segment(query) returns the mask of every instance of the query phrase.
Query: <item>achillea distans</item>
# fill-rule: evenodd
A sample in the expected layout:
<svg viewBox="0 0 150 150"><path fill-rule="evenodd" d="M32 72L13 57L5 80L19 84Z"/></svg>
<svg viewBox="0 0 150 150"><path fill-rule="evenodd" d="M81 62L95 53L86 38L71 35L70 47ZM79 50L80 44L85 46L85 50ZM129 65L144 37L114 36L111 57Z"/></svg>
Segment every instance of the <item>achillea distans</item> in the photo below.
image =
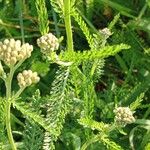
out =
<svg viewBox="0 0 150 150"><path fill-rule="evenodd" d="M43 54L44 53L45 54L50 53L56 50L58 50L59 46L59 40L51 33L44 35L38 39L37 38L37 43L40 48L41 48Z"/></svg>
<svg viewBox="0 0 150 150"><path fill-rule="evenodd" d="M17 62L18 61L25 59L31 56L31 52L33 51L33 46L28 44L29 43L26 43L22 45L21 46L21 41L19 40L9 39L11 40L7 39L6 39L2 42L0 42L0 60L2 60L6 65L11 66L11 65L15 65Z"/></svg>
<svg viewBox="0 0 150 150"><path fill-rule="evenodd" d="M29 86L34 83L35 83L39 82L40 78L38 77L37 72L33 72L30 70L24 70L23 72L18 74L17 78L18 82L18 84L20 87L21 88Z"/></svg>
<svg viewBox="0 0 150 150"><path fill-rule="evenodd" d="M129 124L134 122L135 121L135 117L134 119L133 114L129 107L119 107L114 110L115 116L115 121L120 124Z"/></svg>

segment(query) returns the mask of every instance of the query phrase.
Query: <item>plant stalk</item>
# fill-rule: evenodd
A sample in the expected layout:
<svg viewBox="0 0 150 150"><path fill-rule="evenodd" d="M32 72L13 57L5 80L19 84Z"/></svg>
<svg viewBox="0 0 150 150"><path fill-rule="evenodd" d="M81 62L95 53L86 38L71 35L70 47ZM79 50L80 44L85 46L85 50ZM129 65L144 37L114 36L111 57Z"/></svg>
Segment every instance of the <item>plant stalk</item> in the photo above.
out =
<svg viewBox="0 0 150 150"><path fill-rule="evenodd" d="M13 139L11 127L10 116L10 112L11 102L9 101L7 101L6 110L6 126L8 138L11 146L12 150L17 150Z"/></svg>
<svg viewBox="0 0 150 150"><path fill-rule="evenodd" d="M93 137L84 143L84 144L81 148L81 150L86 150L88 146L92 144L93 143L97 142L100 138L100 135L97 135Z"/></svg>
<svg viewBox="0 0 150 150"><path fill-rule="evenodd" d="M17 150L15 144L12 133L11 126L10 114L11 104L11 100L10 102L11 98L11 85L14 72L14 70L12 66L10 69L10 72L6 80L6 97L7 101L6 108L6 126L8 138L11 146L12 150Z"/></svg>
<svg viewBox="0 0 150 150"><path fill-rule="evenodd" d="M67 37L67 50L69 51L73 51L73 42L72 31L71 22L70 7L70 0L65 0L63 1L64 3L64 18L66 31Z"/></svg>

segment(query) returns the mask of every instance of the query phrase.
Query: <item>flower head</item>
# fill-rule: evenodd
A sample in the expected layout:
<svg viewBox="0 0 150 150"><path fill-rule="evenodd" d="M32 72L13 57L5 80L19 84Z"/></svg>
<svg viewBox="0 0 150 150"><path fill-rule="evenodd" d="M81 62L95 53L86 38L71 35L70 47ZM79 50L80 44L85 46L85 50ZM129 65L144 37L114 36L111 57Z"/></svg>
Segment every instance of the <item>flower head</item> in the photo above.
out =
<svg viewBox="0 0 150 150"><path fill-rule="evenodd" d="M41 48L43 54L44 53L45 54L50 53L56 50L58 50L59 46L59 40L51 33L44 35L38 39L37 38L37 43L40 48Z"/></svg>
<svg viewBox="0 0 150 150"><path fill-rule="evenodd" d="M17 76L18 84L20 87L20 88L30 86L31 84L39 82L40 78L38 77L37 72L33 72L30 70L24 70L23 72L18 74Z"/></svg>
<svg viewBox="0 0 150 150"><path fill-rule="evenodd" d="M107 28L103 28L105 29L100 30L100 32L103 36L107 38L111 35L112 35L111 31Z"/></svg>
<svg viewBox="0 0 150 150"><path fill-rule="evenodd" d="M134 119L133 114L129 107L119 107L114 110L115 116L115 121L120 124L129 124L134 122L135 121L135 117Z"/></svg>
<svg viewBox="0 0 150 150"><path fill-rule="evenodd" d="M16 61L19 61L27 58L31 56L31 52L33 51L33 46L28 44L29 43L22 44L21 46L21 41L19 40L10 39L6 39L2 42L0 42L0 60L2 60L5 64L9 66L14 65L18 62Z"/></svg>

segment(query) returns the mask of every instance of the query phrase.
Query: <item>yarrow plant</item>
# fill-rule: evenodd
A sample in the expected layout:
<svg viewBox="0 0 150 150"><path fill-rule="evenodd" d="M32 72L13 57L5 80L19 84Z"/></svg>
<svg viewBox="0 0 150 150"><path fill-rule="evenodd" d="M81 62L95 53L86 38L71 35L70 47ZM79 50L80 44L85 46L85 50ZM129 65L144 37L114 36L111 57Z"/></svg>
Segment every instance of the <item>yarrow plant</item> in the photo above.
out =
<svg viewBox="0 0 150 150"><path fill-rule="evenodd" d="M12 3L18 10L21 32L22 44L20 40L10 39L6 39L0 43L0 77L5 82L0 82L0 85L5 84L6 89L2 90L0 98L0 149L25 150L36 150L73 149L84 150L88 149L92 150L107 149L117 150L130 149L136 149L133 138L136 130L140 127L145 128L148 132L142 131L142 138L137 138L136 143L142 139L141 150L148 146L148 140L150 123L147 119L150 112L148 108L142 119L136 119L143 116L137 116L140 109L146 110L149 106L143 99L149 86L148 82L145 79L149 78L149 71L146 66L148 62L146 57L141 61L137 55L141 56L142 50L138 51L140 47L146 48L129 32L133 26L128 23L128 16L131 17L129 20L133 21L132 18L136 18L137 13L128 9L123 5L110 12L112 17L102 20L98 25L95 20L92 26L93 17L91 13L91 17L86 16L93 10L94 20L98 17L94 11L99 1L54 0L46 1L41 0L29 1L30 2L18 0L15 5L10 1L0 12L2 16L0 22L2 28L0 32L10 26L12 29L2 33L5 37L5 33L19 37L20 33L14 29L15 25L7 23L3 19L11 13L2 13L11 8ZM34 52L35 56L32 57L31 70L27 68L17 71L24 61L30 57L34 47L28 43L24 43L25 38L35 37L29 41L33 41L38 34L42 34L37 40L38 49ZM113 18L113 13L122 8L121 14L116 15L110 23L107 21ZM38 85L39 90L32 94L35 89L30 86L41 81ZM137 19L140 23L140 17L147 6L145 5ZM127 137L122 138L129 133L130 146L127 145ZM137 73L135 82L131 82L135 73L135 68ZM64 43L60 44L62 40L61 35L65 37ZM101 4L106 2L101 1L98 10L103 7ZM34 26L36 21L37 25L35 28L30 28L29 25ZM138 67L138 63L141 65L142 61L143 68ZM127 15L122 21L123 13ZM19 116L14 114L16 108ZM99 11L103 16L103 8ZM136 114L134 118L134 112L139 109ZM106 63L106 67L105 72L103 68ZM27 8L24 13L22 8ZM28 65L28 60L23 66ZM28 87L27 94L24 90ZM41 80L39 76L38 72L42 76ZM138 80L140 84L136 87ZM28 97L29 93L31 93L31 97ZM109 3L108 7L112 7ZM138 34L142 34L141 30ZM125 107L119 105L130 106ZM116 2L113 2L114 7ZM49 18L54 20L49 21ZM136 64L137 59L139 62Z"/></svg>
<svg viewBox="0 0 150 150"><path fill-rule="evenodd" d="M12 150L16 150L16 147L13 139L11 127L10 114L11 106L13 103L20 95L27 86L29 86L34 83L37 83L40 79L37 74L36 72L32 72L31 70L25 70L21 73L18 74L17 78L19 87L20 87L18 91L14 94L12 94L12 81L14 74L16 70L25 60L31 56L31 52L33 51L33 46L27 43L23 44L22 45L20 40L9 39L5 39L4 42L0 42L0 77L4 80L6 88L6 106L5 110L6 112L6 116L5 120L8 138L11 145ZM4 64L10 68L10 72L8 73L7 74L3 68L3 66ZM2 60L2 64L1 62Z"/></svg>

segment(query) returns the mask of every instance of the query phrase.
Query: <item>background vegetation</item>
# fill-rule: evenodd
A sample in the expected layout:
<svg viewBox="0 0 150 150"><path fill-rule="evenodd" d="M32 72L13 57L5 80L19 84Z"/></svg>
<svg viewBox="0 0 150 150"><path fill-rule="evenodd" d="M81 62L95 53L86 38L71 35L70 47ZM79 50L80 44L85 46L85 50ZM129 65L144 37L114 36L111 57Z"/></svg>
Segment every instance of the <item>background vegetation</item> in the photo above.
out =
<svg viewBox="0 0 150 150"><path fill-rule="evenodd" d="M17 149L36 150L48 149L65 150L85 150L83 149L96 150L114 149L119 150L150 150L150 105L149 101L150 94L149 90L150 84L150 8L150 0L144 0L73 0L68 4L69 0L27 0L0 0L0 41L8 38L20 39L23 43L28 42L34 46L34 50L31 57L25 61L21 67L17 69L14 76L12 85L14 93L18 88L16 75L23 70L30 69L37 72L41 78L38 84L28 87L21 95L20 99L12 103L11 112L11 122L12 132ZM48 60L41 52L37 44L36 39L50 32L58 38L64 37L60 44L60 48L57 52L62 62L74 62L71 66L57 64L54 60ZM7 136L5 126L5 83L0 79L0 149L8 150L11 149ZM131 124L120 125L114 126L114 109L119 106L128 107L134 112L135 122ZM72 27L70 29L66 16L71 15L71 23ZM72 29L73 39L67 39ZM103 28L108 28L111 33L104 32ZM5 65L4 69L9 70ZM70 7L70 11L66 8Z"/></svg>

